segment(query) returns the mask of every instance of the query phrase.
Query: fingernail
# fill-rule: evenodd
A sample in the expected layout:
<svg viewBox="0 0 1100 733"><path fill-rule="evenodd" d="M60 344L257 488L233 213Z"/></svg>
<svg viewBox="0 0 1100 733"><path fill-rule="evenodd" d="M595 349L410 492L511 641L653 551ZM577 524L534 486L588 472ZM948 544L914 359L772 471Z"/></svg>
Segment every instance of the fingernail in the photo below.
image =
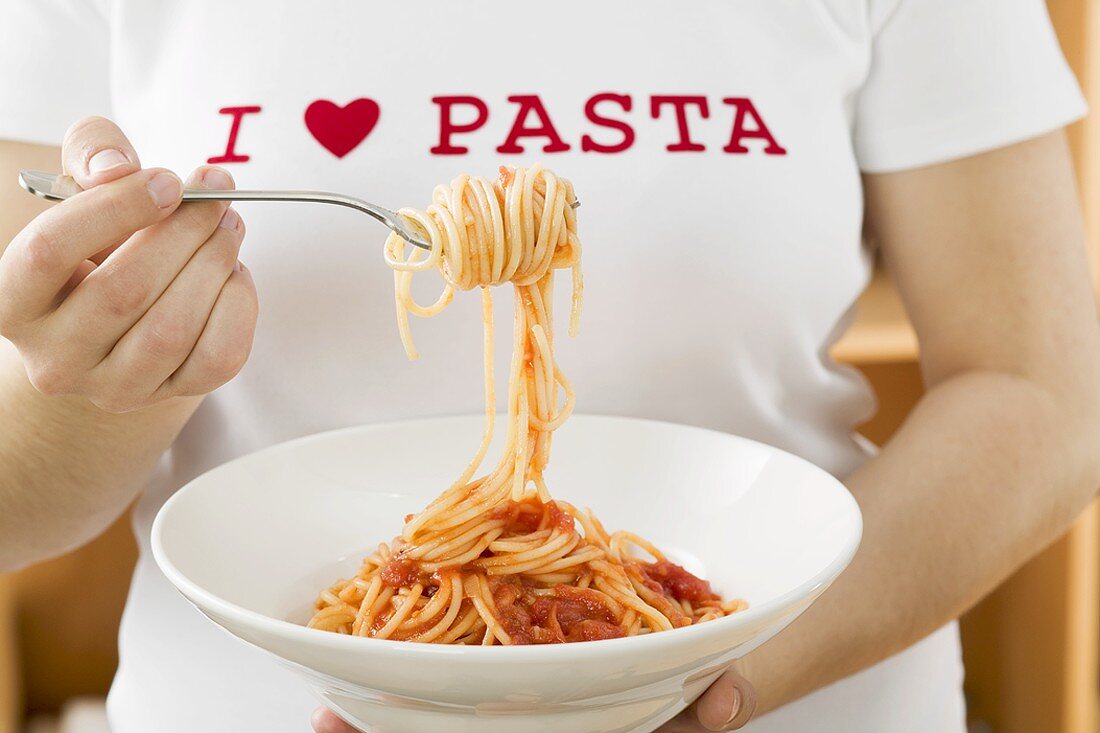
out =
<svg viewBox="0 0 1100 733"><path fill-rule="evenodd" d="M233 188L233 182L231 178L225 171L216 168L206 169L203 175L203 184L205 188L216 190L227 190Z"/></svg>
<svg viewBox="0 0 1100 733"><path fill-rule="evenodd" d="M226 209L219 222L219 226L231 230L235 230L238 228L240 221L240 217L234 209L231 207Z"/></svg>
<svg viewBox="0 0 1100 733"><path fill-rule="evenodd" d="M243 263L239 260L238 260L236 264L236 268L235 269L239 272L243 272L247 269L246 268Z"/></svg>
<svg viewBox="0 0 1100 733"><path fill-rule="evenodd" d="M735 722L741 712L742 702L742 695L740 689L735 687L731 699L731 710L723 726L729 726Z"/></svg>
<svg viewBox="0 0 1100 733"><path fill-rule="evenodd" d="M129 164L129 159L120 151L116 149L105 149L96 153L88 160L87 167L89 174L95 174L116 167Z"/></svg>
<svg viewBox="0 0 1100 733"><path fill-rule="evenodd" d="M167 172L161 172L150 180L147 187L156 205L161 208L174 204L180 197L182 193L182 184L176 176Z"/></svg>

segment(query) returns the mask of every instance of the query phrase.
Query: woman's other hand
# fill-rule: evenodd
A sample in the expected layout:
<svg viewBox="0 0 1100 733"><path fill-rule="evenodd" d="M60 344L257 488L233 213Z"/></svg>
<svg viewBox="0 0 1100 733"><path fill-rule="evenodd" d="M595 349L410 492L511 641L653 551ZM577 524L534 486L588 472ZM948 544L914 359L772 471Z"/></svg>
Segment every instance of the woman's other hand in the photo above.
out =
<svg viewBox="0 0 1100 733"><path fill-rule="evenodd" d="M735 670L731 668L724 673L696 702L671 721L660 728L657 733L704 733L714 731L731 731L740 729L750 721L756 709L756 693L752 684Z"/></svg>
<svg viewBox="0 0 1100 733"><path fill-rule="evenodd" d="M251 276L236 259L245 233L242 219L222 202L180 205L183 183L167 169L141 169L136 152L118 127L104 118L88 118L71 127L61 151L65 170L84 191L40 214L13 239L0 258L0 333L18 348L31 383L44 395L78 394L106 412L129 412L173 397L205 394L232 378L242 367L250 351L257 313L257 298ZM204 166L191 174L186 186L220 189L233 188L232 178L222 169Z"/></svg>
<svg viewBox="0 0 1100 733"><path fill-rule="evenodd" d="M741 728L752 718L756 705L756 695L751 683L732 669L724 674L690 707L674 719L661 727L657 733L706 733L714 731L732 731ZM314 711L311 721L315 733L363 733L342 720L328 709L321 707Z"/></svg>
<svg viewBox="0 0 1100 733"><path fill-rule="evenodd" d="M311 717L311 723L315 733L362 733L362 732L348 724L327 708L319 707L313 713Z"/></svg>

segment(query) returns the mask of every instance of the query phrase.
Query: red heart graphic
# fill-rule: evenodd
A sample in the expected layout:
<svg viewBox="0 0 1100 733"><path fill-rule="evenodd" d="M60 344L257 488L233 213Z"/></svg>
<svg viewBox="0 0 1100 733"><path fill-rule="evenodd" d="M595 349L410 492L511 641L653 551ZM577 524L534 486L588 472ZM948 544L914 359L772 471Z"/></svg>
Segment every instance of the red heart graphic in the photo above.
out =
<svg viewBox="0 0 1100 733"><path fill-rule="evenodd" d="M368 98L359 98L342 107L328 100L320 99L311 103L305 113L305 124L316 140L338 158L342 158L358 146L370 133L377 123L380 115L380 108L377 102Z"/></svg>

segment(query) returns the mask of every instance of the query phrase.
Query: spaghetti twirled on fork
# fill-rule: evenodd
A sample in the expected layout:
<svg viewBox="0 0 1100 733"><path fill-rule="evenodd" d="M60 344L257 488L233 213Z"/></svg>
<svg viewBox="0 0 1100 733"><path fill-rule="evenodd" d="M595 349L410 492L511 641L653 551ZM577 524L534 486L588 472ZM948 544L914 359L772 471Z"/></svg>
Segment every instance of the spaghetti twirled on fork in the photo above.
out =
<svg viewBox="0 0 1100 733"><path fill-rule="evenodd" d="M572 269L573 287L570 333L577 333L583 288L572 184L537 166L527 169L502 168L496 182L464 175L437 189L427 210L404 209L399 212L433 245L429 252L411 248L395 233L386 242L385 257L394 271L397 317L402 340L410 359L418 356L410 333L409 314L429 318L446 308L457 290L481 289L484 325L486 425L479 449L459 478L420 513L408 516L402 535L366 558L355 577L338 582L320 594L310 627L360 636L442 643L489 644L548 643L602 639L671 629L727 615L745 607L742 601L723 602L707 583L667 560L655 546L630 532L608 533L592 513L552 499L542 476L549 460L552 433L570 416L576 399L572 387L555 362L552 305L554 272L559 269ZM475 479L495 429L496 402L493 373L492 286L511 283L515 292L514 343L507 391L507 432L503 454L493 470ZM430 305L417 304L410 291L414 273L439 270L445 283L440 297ZM653 559L638 557L638 548Z"/></svg>

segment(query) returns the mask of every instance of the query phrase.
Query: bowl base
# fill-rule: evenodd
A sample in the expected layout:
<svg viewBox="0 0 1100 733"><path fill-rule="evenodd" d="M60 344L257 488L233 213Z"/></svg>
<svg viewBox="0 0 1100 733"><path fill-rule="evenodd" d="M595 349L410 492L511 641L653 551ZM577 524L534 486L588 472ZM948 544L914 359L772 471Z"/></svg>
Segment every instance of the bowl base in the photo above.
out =
<svg viewBox="0 0 1100 733"><path fill-rule="evenodd" d="M361 697L345 695L330 689L313 688L321 702L349 724L366 733L491 733L643 733L651 733L688 706L688 700L681 694L599 708L571 708L564 706L555 710L523 704L493 706L489 709L457 708L445 711L396 705L365 700ZM710 680L701 686L700 692L719 674L715 673Z"/></svg>

